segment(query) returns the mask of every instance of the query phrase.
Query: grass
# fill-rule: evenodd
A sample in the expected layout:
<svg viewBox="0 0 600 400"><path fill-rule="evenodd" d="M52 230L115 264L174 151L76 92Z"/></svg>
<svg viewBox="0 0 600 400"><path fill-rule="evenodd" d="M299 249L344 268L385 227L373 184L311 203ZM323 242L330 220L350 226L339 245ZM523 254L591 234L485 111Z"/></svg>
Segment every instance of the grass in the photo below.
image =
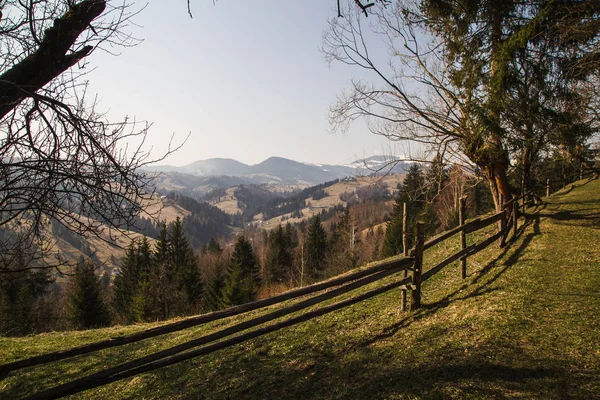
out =
<svg viewBox="0 0 600 400"><path fill-rule="evenodd" d="M457 264L447 267L423 285L423 309L409 313L400 312L400 292L395 290L353 306L215 353L88 391L72 398L117 399L221 399L226 398L371 399L436 399L457 398L478 399L501 398L587 399L600 398L600 239L600 180L580 182L550 197L543 207L528 210L527 220L521 219L518 236L501 249L494 245L468 260L468 279L462 281ZM54 364L20 371L0 381L0 398L13 399L117 363L170 346L249 317L239 316L200 327ZM4 362L139 330L156 323L81 332L52 333L21 338L0 338L0 361ZM457 237L425 253L426 267L457 249Z"/></svg>

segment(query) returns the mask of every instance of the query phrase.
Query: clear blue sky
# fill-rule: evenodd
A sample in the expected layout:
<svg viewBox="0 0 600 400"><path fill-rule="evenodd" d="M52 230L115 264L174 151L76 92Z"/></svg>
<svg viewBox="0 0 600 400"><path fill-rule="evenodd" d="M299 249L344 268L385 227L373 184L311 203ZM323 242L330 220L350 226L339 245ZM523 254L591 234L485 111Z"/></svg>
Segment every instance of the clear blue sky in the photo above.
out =
<svg viewBox="0 0 600 400"><path fill-rule="evenodd" d="M91 92L99 95L101 109L110 109L110 117L114 119L127 115L155 123L147 141L159 152L165 148L172 133L181 141L189 132L190 136L184 148L166 160L162 164L181 165L200 159L226 157L253 164L272 156L280 156L311 163L346 163L366 155L389 152L389 143L369 133L363 121L356 123L346 135L331 134L327 119L328 108L352 77L358 77L363 72L341 64L327 65L318 49L327 18L335 17L336 0L268 0L264 1L220 0L213 5L212 0L191 0L194 19L188 17L185 1L170 2L154 0L134 21L141 26L130 28L135 36L145 40L137 47L120 50L121 55L116 57L97 51L90 57L91 64L98 68L89 76Z"/></svg>

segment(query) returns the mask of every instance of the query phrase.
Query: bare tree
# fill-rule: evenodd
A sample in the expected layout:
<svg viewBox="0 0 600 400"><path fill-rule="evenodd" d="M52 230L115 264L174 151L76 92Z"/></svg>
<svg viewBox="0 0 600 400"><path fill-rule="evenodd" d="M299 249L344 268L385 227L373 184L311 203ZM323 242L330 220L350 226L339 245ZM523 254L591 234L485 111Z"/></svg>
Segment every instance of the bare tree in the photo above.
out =
<svg viewBox="0 0 600 400"><path fill-rule="evenodd" d="M497 207L513 195L508 180L510 154L516 141L529 140L524 134L536 135L531 141L539 140L540 133L544 145L549 143L551 125L540 129L549 118L547 114L538 113L534 122L538 126L527 131L518 123L511 125L507 116L516 103L510 100L509 95L521 96L509 80L519 54L538 56L549 66L535 77L543 80L559 71L558 64L571 58L590 60L579 56L595 46L598 33L596 24L586 31L586 37L563 44L556 40L561 15L568 15L571 21L594 19L594 11L574 12L579 5L576 1L566 12L553 2L498 2L486 0L471 3L406 0L385 6L376 4L369 9L370 19L364 18L348 0L341 18L331 19L323 38L323 50L328 61L337 61L369 71L377 84L355 80L330 109L330 120L334 129L343 131L357 118L366 118L372 132L394 141L409 141L421 143L434 154L441 154L446 161L461 162L483 171L489 183ZM566 105L549 97L540 99L547 108L556 113L558 107L565 109ZM560 85L547 85L540 89L552 93L552 87L566 87L563 76ZM379 52L373 41L386 44L386 54ZM527 103L528 97L518 97L519 101ZM528 57L528 63L536 61Z"/></svg>
<svg viewBox="0 0 600 400"><path fill-rule="evenodd" d="M149 126L129 119L115 123L109 121L105 115L97 110L96 100L87 98L86 57L98 49L112 51L116 48L132 46L139 42L126 33L130 20L136 13L129 4L97 0L72 1L68 0L8 0L0 3L0 143L0 270L10 270L10 261L15 252L28 251L30 268L48 266L33 262L46 259L50 245L46 238L51 219L55 220L70 230L85 237L91 235L100 236L102 228L108 230L111 236L134 223L145 202L151 198L150 179L138 169L151 161L143 145Z"/></svg>

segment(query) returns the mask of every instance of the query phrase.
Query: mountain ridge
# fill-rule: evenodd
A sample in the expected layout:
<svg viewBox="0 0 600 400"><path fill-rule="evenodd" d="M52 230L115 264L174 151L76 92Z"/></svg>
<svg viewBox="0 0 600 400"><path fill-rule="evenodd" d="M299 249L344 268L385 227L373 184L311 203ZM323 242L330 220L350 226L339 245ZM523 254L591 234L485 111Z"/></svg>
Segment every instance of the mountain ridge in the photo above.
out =
<svg viewBox="0 0 600 400"><path fill-rule="evenodd" d="M376 155L344 165L337 164L311 164L276 156L272 156L257 164L249 165L230 158L213 158L202 160L198 160L183 166L174 166L166 165L148 166L143 169L149 172L168 174L178 174L180 178L190 175L186 180L195 181L196 187L206 186L217 187L209 184L205 185L203 180L193 179L191 176L198 178L221 177L235 177L248 184L277 183L291 185L297 184L314 185L337 179L355 176L371 175L377 172L388 163L393 161L392 157ZM390 172L397 173L405 173L407 161L401 160L391 167ZM383 168L384 172L388 172L388 168Z"/></svg>

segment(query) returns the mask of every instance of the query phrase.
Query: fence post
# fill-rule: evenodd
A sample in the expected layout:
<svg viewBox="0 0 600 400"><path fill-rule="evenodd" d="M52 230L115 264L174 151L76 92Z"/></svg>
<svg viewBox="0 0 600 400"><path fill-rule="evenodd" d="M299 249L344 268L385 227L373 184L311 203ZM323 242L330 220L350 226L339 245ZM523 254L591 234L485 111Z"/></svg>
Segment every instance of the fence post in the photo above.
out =
<svg viewBox="0 0 600 400"><path fill-rule="evenodd" d="M506 217L504 205L504 196L500 193L499 196L500 211L502 214L500 219L498 222L498 231L500 232L504 231L504 229L506 225ZM503 247L504 243L504 235L501 235L498 240L498 243L499 247Z"/></svg>
<svg viewBox="0 0 600 400"><path fill-rule="evenodd" d="M423 259L424 243L424 223L420 221L416 224L415 237L415 255L412 282L413 287L412 294L411 310L415 310L421 307L421 279Z"/></svg>
<svg viewBox="0 0 600 400"><path fill-rule="evenodd" d="M513 201L512 208L513 228L513 236L514 238L517 234L518 216L518 201Z"/></svg>
<svg viewBox="0 0 600 400"><path fill-rule="evenodd" d="M460 197L459 214L459 222L461 226L465 224L466 202L466 197ZM462 279L465 279L467 274L467 261L466 256L460 259L461 271L461 275ZM460 238L461 250L464 250L466 247L466 234L463 229L460 233Z"/></svg>
<svg viewBox="0 0 600 400"><path fill-rule="evenodd" d="M551 179L547 178L546 187L546 197L549 197L550 195L550 180Z"/></svg>
<svg viewBox="0 0 600 400"><path fill-rule="evenodd" d="M406 201L403 205L403 211L402 230L403 252L404 257L407 257L409 253L408 245L407 232L407 204ZM407 292L406 288L403 288L401 294L401 307L402 311L406 311L407 307ZM408 275L408 271L406 268L403 273L405 279Z"/></svg>

